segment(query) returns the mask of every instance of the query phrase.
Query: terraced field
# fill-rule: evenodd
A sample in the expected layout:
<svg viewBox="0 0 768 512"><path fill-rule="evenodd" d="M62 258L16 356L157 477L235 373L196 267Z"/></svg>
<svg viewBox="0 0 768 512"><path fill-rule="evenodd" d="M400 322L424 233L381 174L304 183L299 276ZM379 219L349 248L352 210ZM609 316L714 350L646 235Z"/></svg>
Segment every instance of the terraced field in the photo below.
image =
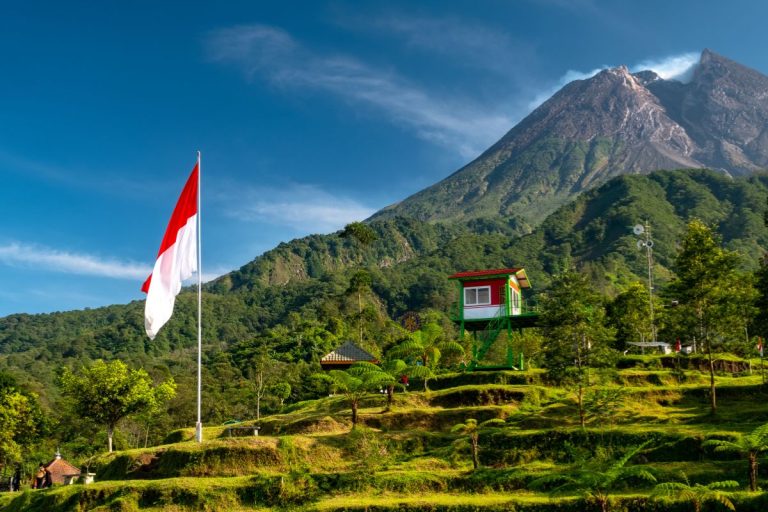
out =
<svg viewBox="0 0 768 512"><path fill-rule="evenodd" d="M716 452L704 443L713 439L735 440L768 421L768 392L759 373L723 373L717 377L719 408L717 416L709 416L708 377L697 370L667 370L648 357L622 364L630 368L592 374L586 427L581 428L574 389L545 386L538 371L450 374L429 382L429 392L416 382L408 392L396 394L392 410L386 411L383 395L370 395L361 406L361 425L352 430L349 410L342 395L287 406L282 414L262 418L259 437L230 437L223 426L205 428L205 443L194 443L192 429L171 432L164 445L104 455L97 463L97 483L2 495L0 505L6 511L130 511L135 510L180 511L302 510L563 511L600 510L595 490L606 493L610 510L644 511L693 510L692 502L659 497L652 493L657 482L680 481L684 473L691 485L736 480L740 487L728 495L738 511L768 511L768 493L749 493L747 463L736 454ZM653 479L618 478L602 491L594 486L562 485L587 471L597 475L609 473L625 455L640 447L624 466L646 471ZM454 426L469 419L479 422L479 467L473 470L467 435L452 431ZM717 502L706 502L703 510L726 510ZM768 476L761 465L758 478L764 481Z"/></svg>

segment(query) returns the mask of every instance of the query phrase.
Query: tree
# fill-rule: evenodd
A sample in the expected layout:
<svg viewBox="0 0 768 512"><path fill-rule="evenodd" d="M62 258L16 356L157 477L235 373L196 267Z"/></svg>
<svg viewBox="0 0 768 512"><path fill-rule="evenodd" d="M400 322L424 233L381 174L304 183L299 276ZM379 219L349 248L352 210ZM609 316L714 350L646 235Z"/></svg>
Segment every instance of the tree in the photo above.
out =
<svg viewBox="0 0 768 512"><path fill-rule="evenodd" d="M585 387L589 386L589 367L610 355L608 344L614 334L605 324L605 311L600 294L591 287L584 274L569 269L555 277L550 288L541 300L541 325L546 342L544 366L547 370L548 377L555 382L562 383L575 380L577 387L577 402L581 427L585 426L584 393Z"/></svg>
<svg viewBox="0 0 768 512"><path fill-rule="evenodd" d="M682 474L682 482L667 482L659 484L654 488L653 495L657 497L662 496L673 496L679 500L686 501L690 501L694 506L694 512L701 512L703 504L710 501L714 501L719 503L731 510L735 510L734 503L721 491L724 489L734 489L738 487L738 482L732 480L715 482L704 485L698 483L691 485L686 475Z"/></svg>
<svg viewBox="0 0 768 512"><path fill-rule="evenodd" d="M365 270L359 270L355 272L350 280L350 285L347 293L356 293L358 302L358 319L359 341L362 345L363 339L363 308L362 297L363 293L370 290L372 283L372 279L370 273Z"/></svg>
<svg viewBox="0 0 768 512"><path fill-rule="evenodd" d="M467 435L470 443L473 466L475 470L479 468L479 432L477 420L469 418L465 423L461 423L453 426L451 430L452 432L456 432Z"/></svg>
<svg viewBox="0 0 768 512"><path fill-rule="evenodd" d="M756 333L764 338L768 338L768 252L761 259L759 267L755 272L755 280L756 296L754 305L757 311L754 319L753 328ZM765 214L768 215L768 210Z"/></svg>
<svg viewBox="0 0 768 512"><path fill-rule="evenodd" d="M393 401L394 388L399 384L402 376L407 374L407 365L402 359L387 359L381 363L381 370L392 377L393 381L387 384L386 388L387 398L387 402L385 410L386 412L390 412Z"/></svg>
<svg viewBox="0 0 768 512"><path fill-rule="evenodd" d="M616 337L619 344L619 349L623 349L626 342L631 341L645 342L651 340L653 335L649 311L649 295L647 287L638 282L634 282L625 291L617 295L607 308L608 322L616 331Z"/></svg>
<svg viewBox="0 0 768 512"><path fill-rule="evenodd" d="M754 492L758 489L757 485L758 469L758 456L762 453L768 451L768 424L764 424L748 434L740 436L736 441L720 440L708 440L702 445L713 447L716 452L732 452L747 456L748 464L750 491Z"/></svg>
<svg viewBox="0 0 768 512"><path fill-rule="evenodd" d="M88 367L83 367L76 373L65 367L61 376L60 383L64 395L69 396L74 413L85 417L105 426L107 430L109 452L113 452L113 433L118 422L127 416L149 410L157 410L168 400L175 396L176 385L172 378L154 387L151 377L143 369L133 370L120 360L108 362L98 360Z"/></svg>
<svg viewBox="0 0 768 512"><path fill-rule="evenodd" d="M415 359L420 360L422 366L433 368L437 367L441 358L445 355L464 355L464 349L458 342L446 340L444 330L436 323L430 322L424 324L419 330L409 333L408 337L390 350L389 355L393 357L401 358L407 361Z"/></svg>
<svg viewBox="0 0 768 512"><path fill-rule="evenodd" d="M344 238L349 238L355 240L364 246L370 245L372 243L378 238L376 232L368 225L362 222L353 222L346 225L340 236Z"/></svg>
<svg viewBox="0 0 768 512"><path fill-rule="evenodd" d="M717 407L712 343L714 335L728 324L724 306L729 300L728 291L735 278L736 254L721 248L718 240L710 228L697 219L689 223L675 262L676 275L667 290L678 303L677 310L682 314L694 320L697 337L703 344L709 360L710 388L710 412L716 415Z"/></svg>
<svg viewBox="0 0 768 512"><path fill-rule="evenodd" d="M285 382L279 382L271 386L270 391L273 396L278 399L280 408L284 405L284 401L290 397L292 389L289 383Z"/></svg>
<svg viewBox="0 0 768 512"><path fill-rule="evenodd" d="M348 292L357 294L358 304L358 317L359 339L361 344L363 340L363 313L362 296L363 292L369 290L372 283L372 279L370 273L363 269L360 269L351 277ZM376 232L369 226L361 222L354 222L345 226L340 236L343 238L353 239L363 247L367 247L378 238Z"/></svg>
<svg viewBox="0 0 768 512"><path fill-rule="evenodd" d="M353 429L357 424L359 403L362 398L371 392L389 384L394 381L393 377L384 372L377 365L367 362L356 362L348 370L332 370L327 373L316 374L317 377L330 383L335 392L343 393L351 407Z"/></svg>
<svg viewBox="0 0 768 512"><path fill-rule="evenodd" d="M21 461L22 449L36 440L44 428L43 418L38 405L36 396L24 394L12 388L0 389L0 460L6 466L12 462Z"/></svg>
<svg viewBox="0 0 768 512"><path fill-rule="evenodd" d="M611 506L610 494L629 478L638 478L650 482L655 482L657 478L646 468L639 465L628 466L629 461L644 449L651 442L649 441L631 450L620 459L606 467L600 467L600 465L585 465L569 474L549 474L533 481L528 485L534 489L548 487L554 484L553 493L570 492L574 491L582 493L586 499L594 501L600 508L601 512L607 512Z"/></svg>

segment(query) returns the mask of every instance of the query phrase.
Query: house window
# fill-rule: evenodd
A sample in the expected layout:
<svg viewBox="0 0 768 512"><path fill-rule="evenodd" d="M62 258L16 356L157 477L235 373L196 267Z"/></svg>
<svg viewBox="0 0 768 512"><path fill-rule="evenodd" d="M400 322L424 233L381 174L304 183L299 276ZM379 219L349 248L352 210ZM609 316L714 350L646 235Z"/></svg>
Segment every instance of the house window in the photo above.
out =
<svg viewBox="0 0 768 512"><path fill-rule="evenodd" d="M464 303L466 306L481 305L491 305L490 296L490 286L481 287L464 288Z"/></svg>

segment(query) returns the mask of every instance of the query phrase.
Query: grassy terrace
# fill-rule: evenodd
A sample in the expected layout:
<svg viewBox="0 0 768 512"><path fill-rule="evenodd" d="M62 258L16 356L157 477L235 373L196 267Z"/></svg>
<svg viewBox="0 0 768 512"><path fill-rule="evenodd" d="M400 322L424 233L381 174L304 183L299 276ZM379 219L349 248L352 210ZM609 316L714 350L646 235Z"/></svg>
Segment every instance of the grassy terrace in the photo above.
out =
<svg viewBox="0 0 768 512"><path fill-rule="evenodd" d="M207 426L203 445L194 442L191 428L170 433L164 445L104 455L97 463L97 483L0 495L0 509L9 511L256 510L350 510L543 511L597 510L578 488L552 494L555 485L542 488L532 484L546 475L568 475L579 468L595 465L608 467L634 446L649 443L631 463L648 469L659 482L678 479L681 472L697 484L736 479L741 489L731 495L738 510L768 510L768 495L746 492L747 462L732 454L717 453L702 444L708 439L735 439L768 421L768 395L759 372L721 373L717 378L719 409L717 416L708 415L708 376L696 369L678 370L663 368L647 356L640 363L616 372L593 373L591 392L602 391L620 397L619 405L599 407L588 416L587 428L580 428L574 390L545 386L540 372L495 372L445 375L429 383L431 392L414 383L408 393L398 393L392 410L385 413L383 396L373 394L363 402L360 413L364 426L351 431L350 414L343 396L329 397L287 406L282 414L262 418L259 437L228 437L224 426ZM610 491L617 510L692 510L690 503L673 503L652 498L653 483L630 480ZM479 431L481 469L473 470L466 439L450 429L470 418L495 421ZM765 482L768 476L762 466L758 477Z"/></svg>

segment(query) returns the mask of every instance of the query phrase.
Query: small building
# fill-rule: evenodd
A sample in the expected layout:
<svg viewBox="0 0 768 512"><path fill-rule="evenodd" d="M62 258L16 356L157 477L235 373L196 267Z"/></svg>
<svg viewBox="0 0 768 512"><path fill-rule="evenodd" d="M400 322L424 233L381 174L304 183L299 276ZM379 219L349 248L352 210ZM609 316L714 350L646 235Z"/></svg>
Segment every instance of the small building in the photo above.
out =
<svg viewBox="0 0 768 512"><path fill-rule="evenodd" d="M451 319L459 325L460 337L464 339L466 332L470 333L473 339L472 358L467 370L484 369L524 369L523 354L520 350L516 357L510 342L513 330L521 332L525 328L537 326L538 314L526 305L523 299L522 290L531 288L526 272L523 268L503 268L461 272L453 274L448 278L457 282L458 294L458 301L451 310ZM506 333L507 348L500 351L507 353L502 362L497 355L494 361L488 360L485 356L493 356L492 348L502 333Z"/></svg>
<svg viewBox="0 0 768 512"><path fill-rule="evenodd" d="M80 477L81 473L80 469L74 466L60 456L58 450L55 457L52 461L45 465L45 468L51 473L51 480L53 484L66 485L73 483Z"/></svg>
<svg viewBox="0 0 768 512"><path fill-rule="evenodd" d="M452 275L448 278L459 282L460 292L460 317L465 320L484 320L496 318L502 316L514 316L522 314L522 302L521 288L531 288L524 268L507 268L501 269L461 272Z"/></svg>
<svg viewBox="0 0 768 512"><path fill-rule="evenodd" d="M380 361L373 355L361 348L351 341L347 341L336 349L322 357L320 361L321 365L324 370L337 369L343 370L349 368L353 363L364 361L376 364Z"/></svg>
<svg viewBox="0 0 768 512"><path fill-rule="evenodd" d="M627 342L626 344L633 347L639 347L642 354L644 354L646 348L653 349L658 349L659 352L663 354L669 354L673 352L673 346L669 343L657 341L655 342ZM624 353L627 354L630 349L626 349Z"/></svg>

